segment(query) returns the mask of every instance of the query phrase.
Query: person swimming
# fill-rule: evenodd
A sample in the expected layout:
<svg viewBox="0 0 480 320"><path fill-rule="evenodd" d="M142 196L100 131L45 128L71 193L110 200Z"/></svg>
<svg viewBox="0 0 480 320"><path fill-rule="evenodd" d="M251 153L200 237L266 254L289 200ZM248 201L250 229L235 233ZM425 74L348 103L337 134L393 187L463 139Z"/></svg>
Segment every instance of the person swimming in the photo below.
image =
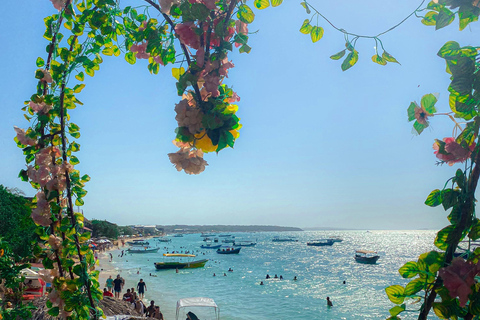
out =
<svg viewBox="0 0 480 320"><path fill-rule="evenodd" d="M261 280L260 285L264 285L263 280L262 282Z"/></svg>
<svg viewBox="0 0 480 320"><path fill-rule="evenodd" d="M266 279L269 279L270 277L268 273L266 276Z"/></svg>
<svg viewBox="0 0 480 320"><path fill-rule="evenodd" d="M326 298L327 302L327 306L329 307L333 307L333 304L329 297Z"/></svg>
<svg viewBox="0 0 480 320"><path fill-rule="evenodd" d="M297 280L297 276L294 276L293 280L296 281Z"/></svg>

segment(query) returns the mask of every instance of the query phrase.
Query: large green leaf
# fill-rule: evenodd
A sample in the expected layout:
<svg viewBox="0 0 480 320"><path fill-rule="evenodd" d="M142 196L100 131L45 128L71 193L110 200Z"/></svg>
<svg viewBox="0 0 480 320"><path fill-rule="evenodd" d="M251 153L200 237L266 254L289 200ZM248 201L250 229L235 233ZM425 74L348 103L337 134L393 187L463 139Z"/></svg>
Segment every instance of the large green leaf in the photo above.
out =
<svg viewBox="0 0 480 320"><path fill-rule="evenodd" d="M261 10L266 8L270 6L270 4L269 0L255 0L254 3L254 5L256 8Z"/></svg>
<svg viewBox="0 0 480 320"><path fill-rule="evenodd" d="M345 71L352 67L358 60L358 52L355 50L354 50L348 54L346 58L341 65L342 71Z"/></svg>
<svg viewBox="0 0 480 320"><path fill-rule="evenodd" d="M399 306L395 306L389 310L390 313L392 317L395 317L402 312L406 310L406 306L407 305L403 304Z"/></svg>
<svg viewBox="0 0 480 320"><path fill-rule="evenodd" d="M441 319L449 319L451 314L449 308L441 303L437 302L435 302L431 305L433 306L433 310L436 316L437 316Z"/></svg>
<svg viewBox="0 0 480 320"><path fill-rule="evenodd" d="M402 286L398 285L394 285L387 287L385 290L388 297L392 303L397 304L401 304L403 303L405 298L404 289Z"/></svg>
<svg viewBox="0 0 480 320"><path fill-rule="evenodd" d="M314 27L310 25L310 23L309 19L305 19L300 29L300 32L304 34L310 34L313 28Z"/></svg>
<svg viewBox="0 0 480 320"><path fill-rule="evenodd" d="M458 43L454 41L449 41L443 45L438 52L437 55L443 58L452 57L453 57L457 56L460 52L460 47Z"/></svg>
<svg viewBox="0 0 480 320"><path fill-rule="evenodd" d="M420 278L418 278L411 281L406 285L405 290L404 292L406 296L411 296L415 294L424 288L425 282L425 280Z"/></svg>
<svg viewBox="0 0 480 320"><path fill-rule="evenodd" d="M346 52L346 49L343 50L331 56L329 57L334 60L338 60L344 56Z"/></svg>
<svg viewBox="0 0 480 320"><path fill-rule="evenodd" d="M311 34L311 38L313 43L314 43L320 40L323 36L324 32L323 28L316 26L314 27L313 27L310 34Z"/></svg>
<svg viewBox="0 0 480 320"><path fill-rule="evenodd" d="M443 198L442 204L444 208L444 210L447 210L457 204L459 200L458 199L461 193L456 190L450 189L445 189L442 194Z"/></svg>
<svg viewBox="0 0 480 320"><path fill-rule="evenodd" d="M461 218L461 211L460 206L454 206L447 218L452 225L457 225L459 222Z"/></svg>
<svg viewBox="0 0 480 320"><path fill-rule="evenodd" d="M432 26L436 25L436 21L438 16L438 13L434 11L429 11L421 21L424 25L431 26Z"/></svg>
<svg viewBox="0 0 480 320"><path fill-rule="evenodd" d="M442 250L446 250L449 244L451 243L452 239L452 233L454 232L455 228L455 227L451 225L444 228L438 232L436 237L434 243L436 247Z"/></svg>
<svg viewBox="0 0 480 320"><path fill-rule="evenodd" d="M408 120L409 122L415 120L415 109L420 107L418 105L416 102L411 102L411 103L408 108L407 111L408 116Z"/></svg>
<svg viewBox="0 0 480 320"><path fill-rule="evenodd" d="M422 133L424 129L428 127L428 123L424 124L420 123L417 121L416 120L413 126L414 130L418 133L416 134L420 134Z"/></svg>
<svg viewBox="0 0 480 320"><path fill-rule="evenodd" d="M426 205L429 206L433 207L437 206L441 204L443 200L442 191L438 189L435 189L430 193L425 202Z"/></svg>
<svg viewBox="0 0 480 320"><path fill-rule="evenodd" d="M444 7L440 10L440 11L436 19L436 30L443 28L443 27L447 26L453 22L455 18L455 14L448 9Z"/></svg>
<svg viewBox="0 0 480 320"><path fill-rule="evenodd" d="M243 4L238 7L237 18L243 22L249 24L253 22L255 17L255 15L249 6Z"/></svg>
<svg viewBox="0 0 480 320"><path fill-rule="evenodd" d="M460 6L459 10L458 11L459 21L460 19L459 26L460 30L462 30L471 22L478 21L478 17L480 9L478 6L478 2L476 6Z"/></svg>
<svg viewBox="0 0 480 320"><path fill-rule="evenodd" d="M271 0L272 7L276 7L282 4L283 2L283 0Z"/></svg>
<svg viewBox="0 0 480 320"><path fill-rule="evenodd" d="M427 94L423 96L421 100L421 106L430 114L436 113L435 104L437 102L437 98L432 94Z"/></svg>
<svg viewBox="0 0 480 320"><path fill-rule="evenodd" d="M400 275L404 278L411 278L417 275L419 272L420 271L416 262L412 261L410 261L403 265L399 270Z"/></svg>
<svg viewBox="0 0 480 320"><path fill-rule="evenodd" d="M125 55L125 60L129 63L133 65L136 61L136 57L134 53L132 52L127 52Z"/></svg>

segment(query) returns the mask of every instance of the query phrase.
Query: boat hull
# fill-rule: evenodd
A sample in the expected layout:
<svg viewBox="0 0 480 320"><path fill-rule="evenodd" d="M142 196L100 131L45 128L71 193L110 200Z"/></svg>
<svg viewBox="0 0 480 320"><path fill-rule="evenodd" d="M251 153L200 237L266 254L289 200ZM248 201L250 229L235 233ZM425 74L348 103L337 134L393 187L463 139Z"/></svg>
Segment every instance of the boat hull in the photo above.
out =
<svg viewBox="0 0 480 320"><path fill-rule="evenodd" d="M206 245L201 245L201 248L206 249L217 249L221 247L221 245L214 245L210 246Z"/></svg>
<svg viewBox="0 0 480 320"><path fill-rule="evenodd" d="M307 246L332 246L334 242L333 241L331 242L307 242Z"/></svg>
<svg viewBox="0 0 480 320"><path fill-rule="evenodd" d="M159 248L156 248L152 249L143 249L145 250L137 249L128 249L127 252L130 253L153 253L158 252Z"/></svg>
<svg viewBox="0 0 480 320"><path fill-rule="evenodd" d="M369 257L355 256L355 258L356 262L366 264L376 264L377 260L381 257L377 256Z"/></svg>
<svg viewBox="0 0 480 320"><path fill-rule="evenodd" d="M155 266L157 270L177 269L196 268L204 267L205 265L208 261L208 259L201 259L203 260L199 260L190 262L164 262L154 263Z"/></svg>
<svg viewBox="0 0 480 320"><path fill-rule="evenodd" d="M216 252L219 254L237 254L239 253L241 248L239 246L239 248L227 250L222 250L218 249Z"/></svg>

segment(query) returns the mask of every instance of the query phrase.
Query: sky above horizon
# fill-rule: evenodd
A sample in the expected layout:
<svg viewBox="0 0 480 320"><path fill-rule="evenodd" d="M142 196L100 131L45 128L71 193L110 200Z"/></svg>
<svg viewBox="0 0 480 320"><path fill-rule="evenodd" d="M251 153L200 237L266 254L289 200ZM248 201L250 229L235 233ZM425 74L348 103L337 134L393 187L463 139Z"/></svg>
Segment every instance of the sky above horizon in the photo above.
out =
<svg viewBox="0 0 480 320"><path fill-rule="evenodd" d="M447 117L435 117L421 136L412 135L412 123L407 122L407 106L428 93L439 93L438 111L448 111L448 94L449 76L445 71L445 61L435 55L445 42L455 40L462 46L479 44L473 41L480 29L477 21L459 33L457 19L449 26L438 31L424 25L414 16L394 30L381 37L386 50L401 63L379 66L371 61L375 44L373 40L358 40L359 62L347 72L341 72L341 61L330 60L329 56L344 49L344 37L323 20L318 21L325 31L324 38L315 44L298 30L307 16L299 1L285 1L280 7L255 10L256 18L250 29L249 45L253 48L250 54L229 53L235 66L224 83L231 85L241 98L238 114L243 127L233 149L204 155L210 166L201 174L195 177L175 170L166 154L178 150L172 143L176 126L174 107L179 100L169 66L155 75L148 73L146 60L130 66L122 57L106 57L93 78L86 76L86 87L78 97L85 105L71 112L72 119L81 129L78 170L92 177L86 188L84 214L89 219L105 219L121 225L140 224L183 224L272 225L302 227L327 227L361 229L439 229L449 224L442 207L430 208L422 204L433 189L441 188L459 166L437 166L432 147L434 139L451 136L453 127ZM22 151L15 146L13 125L26 129L28 125L20 109L35 90L35 61L39 56L46 59L43 18L55 12L49 0L27 0L20 2L6 1L0 25L0 39L6 48L0 52L3 73L0 90L0 184L21 189L29 196L36 194L32 188L17 177L25 162ZM398 23L415 9L421 1L379 1L356 2L343 1L312 1L313 5L340 28L360 34L377 34Z"/></svg>

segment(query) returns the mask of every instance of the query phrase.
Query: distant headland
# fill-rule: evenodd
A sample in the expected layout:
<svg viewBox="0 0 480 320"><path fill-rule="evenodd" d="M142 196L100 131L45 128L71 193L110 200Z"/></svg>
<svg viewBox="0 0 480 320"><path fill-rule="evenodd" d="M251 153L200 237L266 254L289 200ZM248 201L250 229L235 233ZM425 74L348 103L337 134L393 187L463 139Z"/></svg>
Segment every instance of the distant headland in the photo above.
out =
<svg viewBox="0 0 480 320"><path fill-rule="evenodd" d="M295 231L303 231L303 229L295 227L274 226L264 225L169 225L161 226L157 225L157 229L162 228L165 233L199 233L206 232L210 233L229 232L272 232Z"/></svg>

